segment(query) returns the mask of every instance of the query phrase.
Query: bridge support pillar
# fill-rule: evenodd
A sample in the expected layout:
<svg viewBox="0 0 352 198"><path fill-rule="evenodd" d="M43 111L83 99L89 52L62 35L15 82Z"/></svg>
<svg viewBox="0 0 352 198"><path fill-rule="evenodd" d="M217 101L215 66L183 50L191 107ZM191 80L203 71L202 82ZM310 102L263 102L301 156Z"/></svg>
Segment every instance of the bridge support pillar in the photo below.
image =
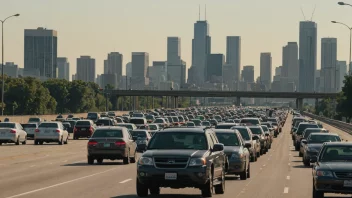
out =
<svg viewBox="0 0 352 198"><path fill-rule="evenodd" d="M154 110L155 109L154 96L152 96L152 109Z"/></svg>
<svg viewBox="0 0 352 198"><path fill-rule="evenodd" d="M189 102L189 108L192 104L192 97L190 95Z"/></svg>
<svg viewBox="0 0 352 198"><path fill-rule="evenodd" d="M315 108L316 110L319 104L319 99L317 97L315 100Z"/></svg>
<svg viewBox="0 0 352 198"><path fill-rule="evenodd" d="M174 96L174 109L177 108L178 108L178 96Z"/></svg>
<svg viewBox="0 0 352 198"><path fill-rule="evenodd" d="M302 109L303 111L303 98L297 98L296 101L296 108L301 111Z"/></svg>
<svg viewBox="0 0 352 198"><path fill-rule="evenodd" d="M240 106L241 104L241 98L240 97L236 97L236 104L235 102L236 107Z"/></svg>

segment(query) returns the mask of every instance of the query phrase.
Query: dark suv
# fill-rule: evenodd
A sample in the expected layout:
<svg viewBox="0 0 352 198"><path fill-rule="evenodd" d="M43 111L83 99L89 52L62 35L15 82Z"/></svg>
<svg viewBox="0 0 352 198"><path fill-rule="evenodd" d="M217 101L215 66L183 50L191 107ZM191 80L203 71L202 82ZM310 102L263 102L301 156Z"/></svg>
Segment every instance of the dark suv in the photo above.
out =
<svg viewBox="0 0 352 198"><path fill-rule="evenodd" d="M225 166L226 156L224 152L224 145L220 144L214 131L209 128L170 128L158 132L153 136L148 145L147 150L138 161L137 170L136 188L138 197L144 197L148 196L148 189L152 195L156 195L160 194L160 187L183 188L191 187L200 189L203 197L211 197L215 187L215 194L223 194L225 190Z"/></svg>
<svg viewBox="0 0 352 198"><path fill-rule="evenodd" d="M77 121L76 125L75 125L73 133L74 133L73 137L75 140L80 138L82 137L87 138L91 137L94 132L96 128L94 122L90 120L81 120Z"/></svg>

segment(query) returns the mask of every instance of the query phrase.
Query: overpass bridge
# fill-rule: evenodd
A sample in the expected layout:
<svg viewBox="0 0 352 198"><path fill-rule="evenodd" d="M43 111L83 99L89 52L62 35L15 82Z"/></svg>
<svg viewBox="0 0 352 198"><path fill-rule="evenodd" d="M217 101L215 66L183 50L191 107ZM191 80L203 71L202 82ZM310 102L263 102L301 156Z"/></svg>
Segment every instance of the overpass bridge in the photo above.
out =
<svg viewBox="0 0 352 198"><path fill-rule="evenodd" d="M177 107L177 98L180 97L236 97L236 105L239 105L241 98L292 98L296 99L296 105L298 109L302 109L303 105L303 99L316 99L316 102L318 99L331 98L335 99L338 95L338 93L333 93L299 92L275 92L241 91L203 91L181 90L105 90L105 94L106 93L117 96L117 97L124 96L145 96L160 97L165 96L174 98L174 106Z"/></svg>

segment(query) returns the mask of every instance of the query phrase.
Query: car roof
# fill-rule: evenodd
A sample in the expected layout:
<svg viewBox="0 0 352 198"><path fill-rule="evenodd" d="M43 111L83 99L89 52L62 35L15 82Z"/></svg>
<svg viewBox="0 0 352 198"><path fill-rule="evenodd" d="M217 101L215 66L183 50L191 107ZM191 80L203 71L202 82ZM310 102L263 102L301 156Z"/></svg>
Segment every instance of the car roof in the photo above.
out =
<svg viewBox="0 0 352 198"><path fill-rule="evenodd" d="M206 128L200 127L191 128L185 127L187 128L167 128L159 132L184 132L200 133L204 133L204 129Z"/></svg>
<svg viewBox="0 0 352 198"><path fill-rule="evenodd" d="M348 146L352 146L352 142L328 142L324 143L324 146L346 146L347 145Z"/></svg>
<svg viewBox="0 0 352 198"><path fill-rule="evenodd" d="M101 126L96 129L98 130L103 130L118 129L124 129L124 127L114 126Z"/></svg>
<svg viewBox="0 0 352 198"><path fill-rule="evenodd" d="M237 125L239 123L233 123L235 122L231 123L222 123L218 124L218 126L225 125Z"/></svg>
<svg viewBox="0 0 352 198"><path fill-rule="evenodd" d="M214 132L217 133L237 133L237 130L229 129L215 129Z"/></svg>
<svg viewBox="0 0 352 198"><path fill-rule="evenodd" d="M338 134L334 133L312 133L309 135L314 136L340 136Z"/></svg>
<svg viewBox="0 0 352 198"><path fill-rule="evenodd" d="M231 127L236 129L237 128L247 128L247 126L239 125L235 125L237 126L235 126Z"/></svg>

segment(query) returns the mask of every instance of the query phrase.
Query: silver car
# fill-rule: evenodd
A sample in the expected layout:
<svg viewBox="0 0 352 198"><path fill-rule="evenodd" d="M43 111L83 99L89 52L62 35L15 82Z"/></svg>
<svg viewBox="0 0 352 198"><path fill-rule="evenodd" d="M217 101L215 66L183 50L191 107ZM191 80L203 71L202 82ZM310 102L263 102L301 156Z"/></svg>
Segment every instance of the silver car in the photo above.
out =
<svg viewBox="0 0 352 198"><path fill-rule="evenodd" d="M0 145L2 145L2 143L14 143L17 145L21 144L19 143L21 142L22 144L26 144L27 138L27 133L25 132L20 124L16 122L2 122L4 123L0 123Z"/></svg>
<svg viewBox="0 0 352 198"><path fill-rule="evenodd" d="M52 142L56 142L60 145L69 143L68 142L69 134L61 122L42 122L35 131L34 142L35 145L43 144L44 142L48 143Z"/></svg>
<svg viewBox="0 0 352 198"><path fill-rule="evenodd" d="M27 138L34 138L35 131L38 126L38 123L29 123L25 124L22 124L23 130L26 131L27 135Z"/></svg>

